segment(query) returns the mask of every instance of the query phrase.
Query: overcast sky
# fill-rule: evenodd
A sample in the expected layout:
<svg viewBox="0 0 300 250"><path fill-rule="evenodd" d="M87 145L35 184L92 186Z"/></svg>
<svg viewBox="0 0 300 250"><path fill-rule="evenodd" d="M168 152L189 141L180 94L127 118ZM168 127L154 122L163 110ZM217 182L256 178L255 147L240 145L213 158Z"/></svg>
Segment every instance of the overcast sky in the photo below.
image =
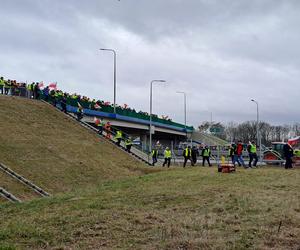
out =
<svg viewBox="0 0 300 250"><path fill-rule="evenodd" d="M278 124L300 122L300 48L300 1L295 0L120 0L0 0L0 30L1 34L0 47L0 76L21 81L31 81L58 82L58 87L65 91L79 93L90 97L113 102L113 54L98 48L111 48L117 50L117 104L127 104L137 110L149 111L149 92L150 81L154 79L166 79L166 85L155 84L153 88L153 112L162 115L167 115L177 122L184 123L183 95L175 92L184 90L187 94L187 123L195 126L210 118L211 112L215 121L225 122L234 121L239 122L256 119L256 104L249 100L254 99L258 101L261 119L269 123Z"/></svg>

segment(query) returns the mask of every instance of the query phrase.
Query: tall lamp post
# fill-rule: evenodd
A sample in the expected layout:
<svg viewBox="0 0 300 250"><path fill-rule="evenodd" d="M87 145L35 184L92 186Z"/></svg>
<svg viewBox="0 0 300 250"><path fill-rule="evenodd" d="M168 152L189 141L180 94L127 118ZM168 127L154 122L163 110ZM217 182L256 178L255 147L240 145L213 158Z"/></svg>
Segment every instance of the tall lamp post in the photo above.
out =
<svg viewBox="0 0 300 250"><path fill-rule="evenodd" d="M185 95L184 96L184 122L185 128L186 137L187 139L187 134L186 123L186 119L187 121L186 116L187 112L186 111L186 92L180 91L175 92L177 93Z"/></svg>
<svg viewBox="0 0 300 250"><path fill-rule="evenodd" d="M116 51L112 49L100 48L100 50L113 52L114 58L114 114L116 114Z"/></svg>
<svg viewBox="0 0 300 250"><path fill-rule="evenodd" d="M149 151L152 152L152 89L153 83L163 83L167 81L163 80L152 80L150 84L150 106L149 123L149 133L150 131L149 136Z"/></svg>
<svg viewBox="0 0 300 250"><path fill-rule="evenodd" d="M259 145L259 149L260 153L259 155L261 159L261 144L259 138L259 109L258 102L256 100L252 99L250 100L255 103L257 107L257 117L256 130L257 144L255 145Z"/></svg>

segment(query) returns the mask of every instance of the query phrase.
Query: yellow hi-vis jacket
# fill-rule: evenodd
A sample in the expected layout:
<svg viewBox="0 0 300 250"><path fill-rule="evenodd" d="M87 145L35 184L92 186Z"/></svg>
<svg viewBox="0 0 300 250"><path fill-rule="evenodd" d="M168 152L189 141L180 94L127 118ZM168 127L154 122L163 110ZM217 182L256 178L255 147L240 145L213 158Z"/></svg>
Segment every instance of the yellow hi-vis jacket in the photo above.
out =
<svg viewBox="0 0 300 250"><path fill-rule="evenodd" d="M164 153L164 157L167 158L171 158L171 150L169 149L170 150L165 150Z"/></svg>

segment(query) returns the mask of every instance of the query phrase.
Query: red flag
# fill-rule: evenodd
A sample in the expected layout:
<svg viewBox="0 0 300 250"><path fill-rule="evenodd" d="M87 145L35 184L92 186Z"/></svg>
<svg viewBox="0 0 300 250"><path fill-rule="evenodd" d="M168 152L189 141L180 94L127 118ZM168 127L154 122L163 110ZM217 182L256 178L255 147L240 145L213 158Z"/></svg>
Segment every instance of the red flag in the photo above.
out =
<svg viewBox="0 0 300 250"><path fill-rule="evenodd" d="M43 81L39 83L38 86L41 90L44 86L44 85Z"/></svg>
<svg viewBox="0 0 300 250"><path fill-rule="evenodd" d="M94 106L95 109L101 109L101 106L96 103Z"/></svg>
<svg viewBox="0 0 300 250"><path fill-rule="evenodd" d="M57 83L55 82L56 83L51 83L47 86L49 86L49 89L53 90L51 89L56 90L57 90Z"/></svg>

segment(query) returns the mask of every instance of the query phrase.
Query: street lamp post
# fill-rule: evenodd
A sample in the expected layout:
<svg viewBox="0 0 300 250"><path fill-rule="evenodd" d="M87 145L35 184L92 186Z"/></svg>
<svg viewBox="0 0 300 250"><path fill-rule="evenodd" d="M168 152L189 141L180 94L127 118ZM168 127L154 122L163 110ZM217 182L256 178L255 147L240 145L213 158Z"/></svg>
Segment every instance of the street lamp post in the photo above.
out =
<svg viewBox="0 0 300 250"><path fill-rule="evenodd" d="M149 150L151 154L152 151L152 89L153 83L158 82L167 82L164 80L152 80L150 84L150 106L149 123Z"/></svg>
<svg viewBox="0 0 300 250"><path fill-rule="evenodd" d="M257 119L256 130L257 144L255 145L259 145L259 149L260 153L259 155L260 157L260 161L261 159L261 144L259 138L259 109L258 102L256 100L252 99L250 100L255 103L257 107Z"/></svg>
<svg viewBox="0 0 300 250"><path fill-rule="evenodd" d="M185 127L186 137L187 139L187 135L186 120L187 120L186 117L187 112L186 111L186 92L180 91L175 92L177 93L185 95L184 96L184 123Z"/></svg>
<svg viewBox="0 0 300 250"><path fill-rule="evenodd" d="M109 51L113 52L114 58L114 114L116 114L116 51L112 49L107 49L101 48L99 49L105 51Z"/></svg>

